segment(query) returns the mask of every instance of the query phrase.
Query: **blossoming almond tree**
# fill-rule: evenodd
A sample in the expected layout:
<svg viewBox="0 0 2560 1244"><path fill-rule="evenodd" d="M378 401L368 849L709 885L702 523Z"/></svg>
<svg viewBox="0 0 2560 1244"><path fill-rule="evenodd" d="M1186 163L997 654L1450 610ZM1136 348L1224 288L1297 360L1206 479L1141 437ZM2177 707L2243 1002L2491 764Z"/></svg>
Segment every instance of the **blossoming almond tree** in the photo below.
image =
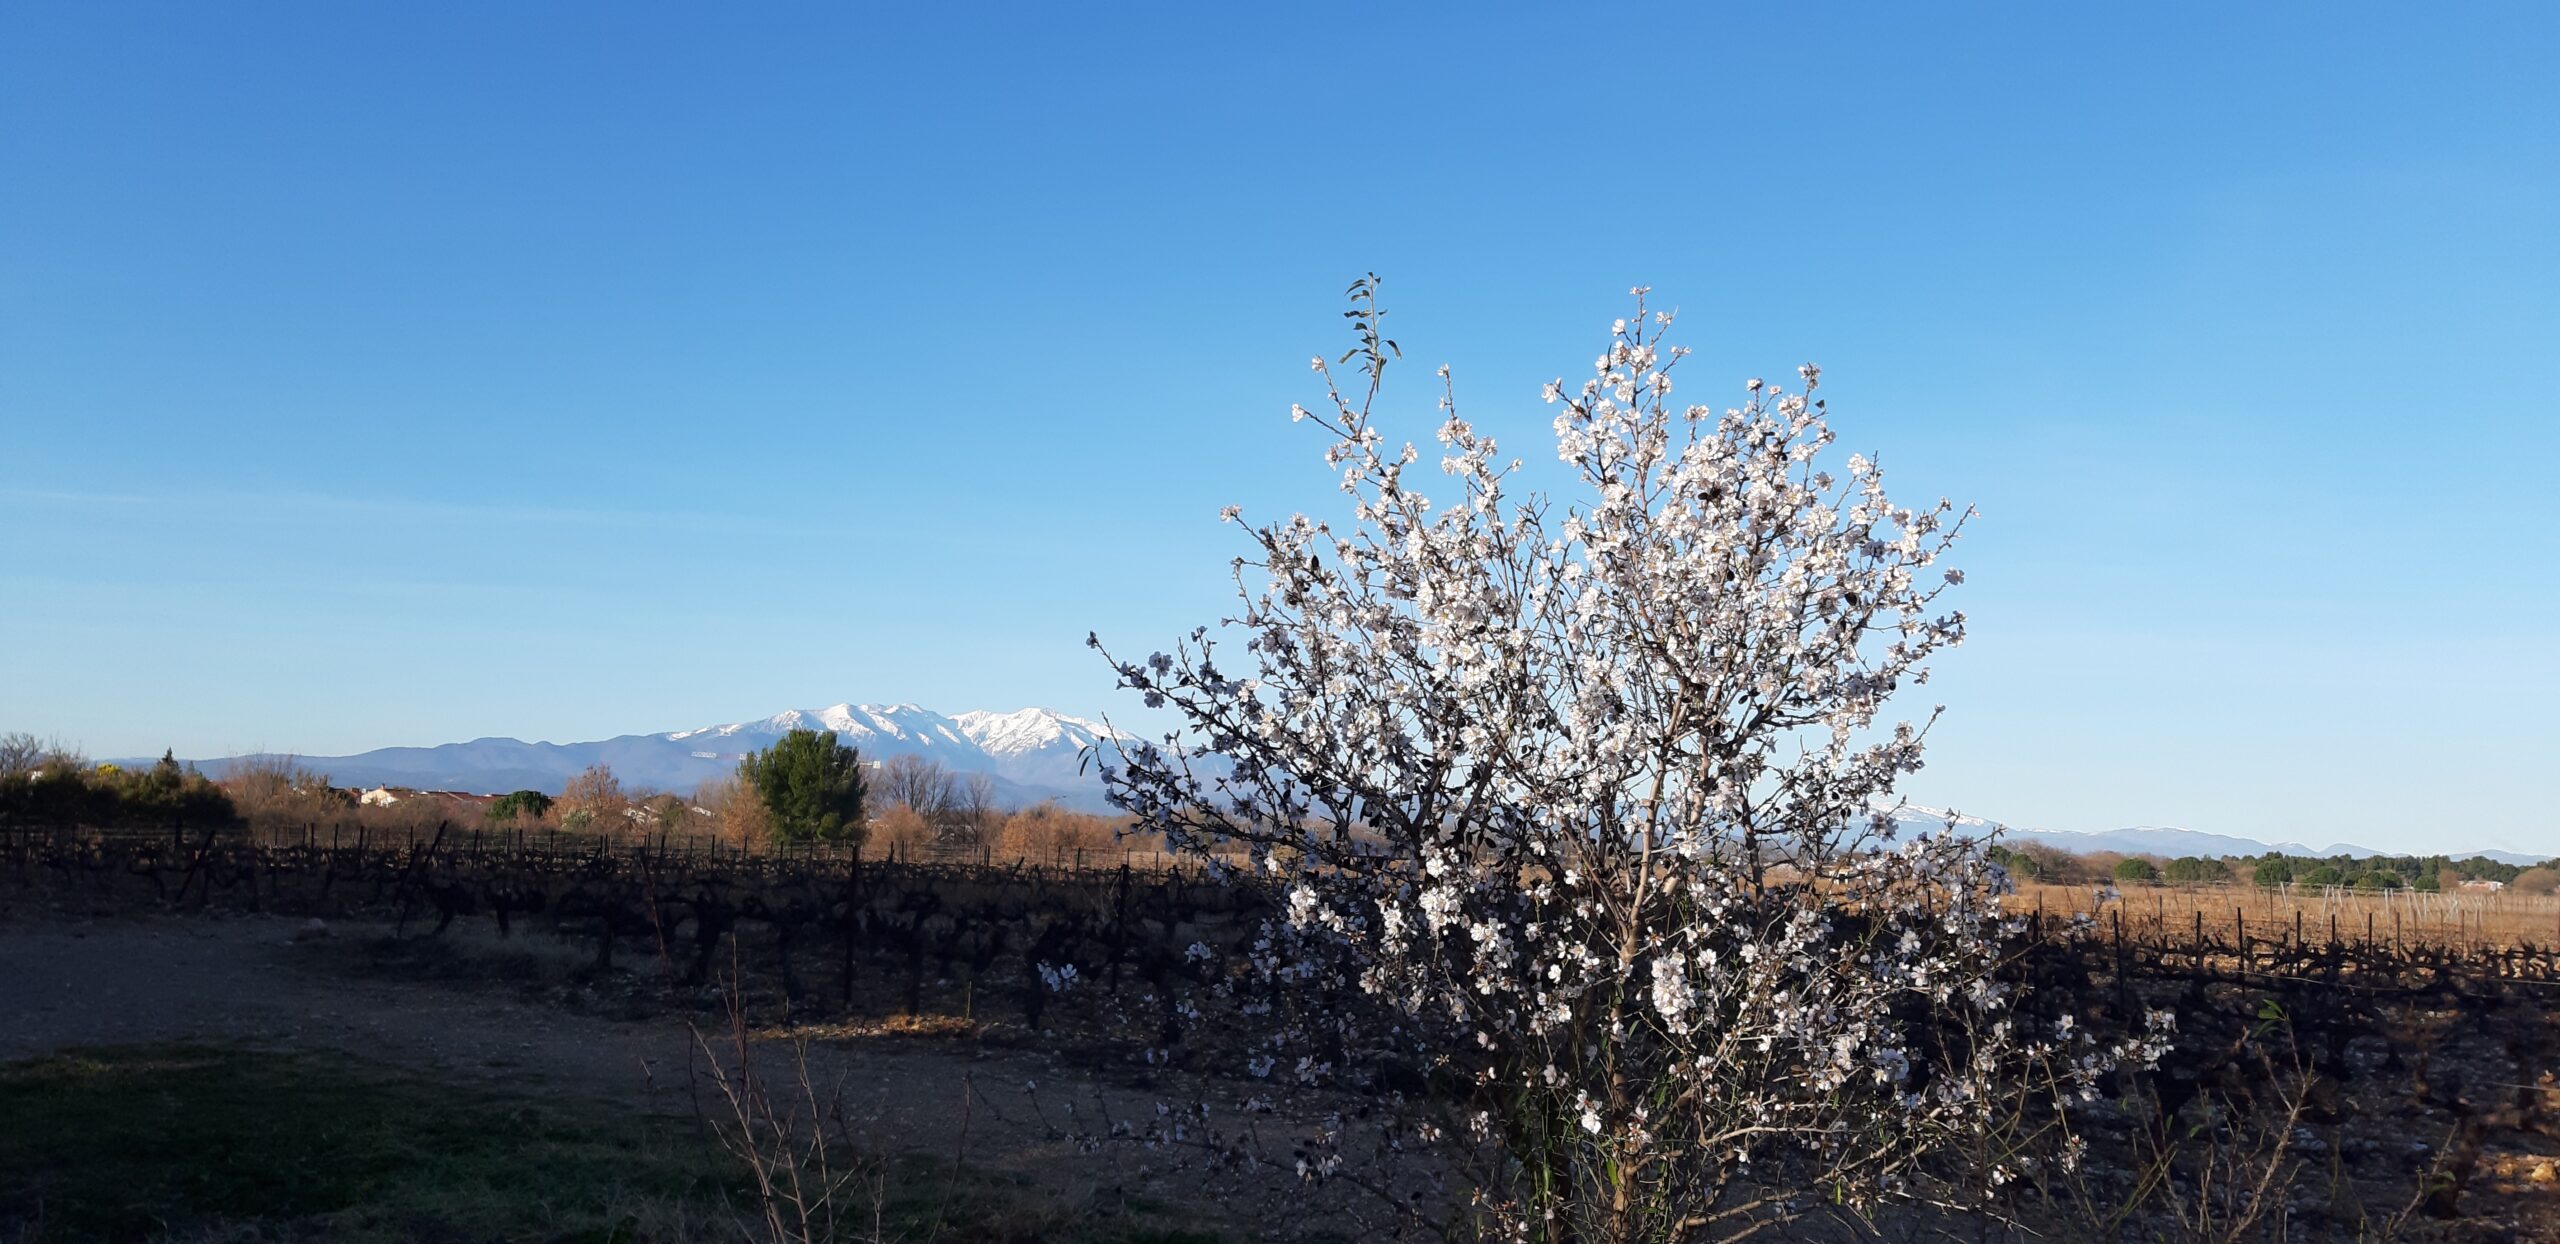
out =
<svg viewBox="0 0 2560 1244"><path fill-rule="evenodd" d="M1569 498L1513 489L1520 468L1459 414L1443 367L1440 468L1455 484L1438 503L1407 478L1420 453L1386 438L1373 414L1395 347L1368 277L1351 288L1357 346L1335 363L1316 359L1330 401L1294 415L1321 428L1351 514L1341 526L1300 515L1248 529L1259 555L1237 561L1247 659L1231 665L1205 627L1170 652L1116 665L1120 685L1178 713L1186 727L1108 759L1105 782L1142 828L1214 864L1241 856L1286 893L1286 920L1252 956L1262 980L1359 989L1393 1019L1386 1031L1333 1037L1403 1044L1433 1078L1413 1099L1415 1141L1441 1140L1471 1177L1462 1224L1468 1233L1536 1240L1730 1239L1824 1205L1859 1211L1896 1197L1953 1195L1963 1173L2005 1178L1988 1144L2027 1087L2021 1068L2061 1066L2085 1083L2126 1052L2051 1025L2017 1022L1997 979L2005 876L1953 834L1898 835L1883 808L1898 777L1919 768L1926 725L1883 721L1888 696L1925 680L1931 654L1962 639L1965 619L1937 601L1962 576L1938 566L1967 515L1891 503L1874 462L1853 455L1837 475L1821 461L1832 439L1812 366L1793 391L1752 379L1733 408L1674 404L1672 317L1637 303L1580 385L1549 384L1558 456L1579 479Z"/></svg>

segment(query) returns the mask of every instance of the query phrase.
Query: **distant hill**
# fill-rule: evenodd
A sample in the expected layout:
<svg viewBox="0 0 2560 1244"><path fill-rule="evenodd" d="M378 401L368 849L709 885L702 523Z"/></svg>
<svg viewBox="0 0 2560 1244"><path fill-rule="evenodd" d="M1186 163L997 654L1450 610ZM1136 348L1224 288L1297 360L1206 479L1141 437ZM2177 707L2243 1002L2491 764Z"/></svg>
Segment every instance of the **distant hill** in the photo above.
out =
<svg viewBox="0 0 2560 1244"><path fill-rule="evenodd" d="M740 759L796 729L832 730L872 761L900 755L926 756L957 772L991 775L1003 802L1023 806L1051 798L1086 811L1105 808L1098 779L1077 772L1082 748L1113 735L1103 724L1032 707L1009 713L973 712L951 717L910 703L885 706L847 703L819 709L785 711L768 718L659 734L635 734L582 743L527 742L502 736L424 747L391 747L345 756L296 756L295 762L329 775L334 784L350 787L381 785L484 792L530 789L558 794L569 779L592 765L606 764L627 784L682 791L734 771ZM197 766L217 777L240 762L275 756L200 759Z"/></svg>
<svg viewBox="0 0 2560 1244"><path fill-rule="evenodd" d="M2361 858L2400 853L2381 851L2352 844L2335 843L2319 848L2291 841L2274 843L2180 828L2143 826L2101 831L2065 831L2011 827L1978 817L1954 816L1958 828L1973 834L1998 833L2004 841L2033 841L2076 853L2108 852L2168 856L2255 856L2272 852L2320 858L2342 856ZM2549 858L2499 850L2462 850L2443 853L2450 859L2482 858L2519 866L2531 866ZM1900 823L1919 828L1935 828L1949 824L1949 812L1915 806L1904 809L1896 818Z"/></svg>
<svg viewBox="0 0 2560 1244"><path fill-rule="evenodd" d="M958 772L989 774L1003 803L1019 806L1050 799L1080 810L1109 811L1097 776L1081 762L1084 749L1115 735L1105 724L1037 708L947 715L913 704L879 705L845 703L819 709L789 710L766 718L659 734L636 734L567 745L495 737L426 747L390 747L353 755L293 758L344 786L390 786L497 793L526 788L557 794L569 779L595 763L607 765L627 783L680 791L734 771L739 760L797 728L832 730L870 759L919 754ZM2245 856L2277 851L2295 855L2368 857L2386 853L2343 842L2318 848L2295 842L2274 843L2181 828L2143 826L2088 832L2013 827L1981 817L1954 816L1963 831L2047 844L2063 850L2175 856ZM1935 828L1949 823L1950 812L1911 805L1897 815L1905 826ZM2481 857L2526 867L2545 858L2498 850L2448 851L2449 858ZM245 756L196 761L216 777Z"/></svg>

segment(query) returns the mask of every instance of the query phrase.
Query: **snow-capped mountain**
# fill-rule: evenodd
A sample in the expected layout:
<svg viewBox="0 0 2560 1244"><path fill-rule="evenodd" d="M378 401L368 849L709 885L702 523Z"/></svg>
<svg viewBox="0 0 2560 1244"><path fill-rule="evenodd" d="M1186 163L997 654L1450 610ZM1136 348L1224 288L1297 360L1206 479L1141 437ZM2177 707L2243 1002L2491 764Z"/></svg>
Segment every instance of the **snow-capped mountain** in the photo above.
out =
<svg viewBox="0 0 2560 1244"><path fill-rule="evenodd" d="M386 748L351 756L296 758L342 786L387 785L482 792L534 789L557 793L570 778L593 764L608 764L627 784L682 791L735 771L739 760L795 729L831 730L872 761L902 755L925 756L956 772L990 774L1003 803L1023 807L1049 798L1082 810L1108 811L1097 774L1081 762L1085 748L1128 736L1099 722L1033 707L1010 712L971 711L949 716L914 704L878 705L843 703L826 708L789 710L769 717L694 729L568 744L490 738L433 747ZM2136 827L2091 832L2031 829L1915 805L1894 809L1896 822L1909 830L1955 828L1969 835L2039 842L2075 852L2107 851L2168 856L2251 856L2274 850L2305 856L2372 856L2379 852L2346 843L2316 849L2294 842L2272 843L2178 828ZM2478 855L2520 865L2536 862L2533 857L2502 851L2454 852L2455 859ZM240 757L198 762L216 776Z"/></svg>
<svg viewBox="0 0 2560 1244"><path fill-rule="evenodd" d="M735 771L738 761L796 729L829 730L874 762L901 755L924 756L956 772L992 775L1002 801L1021 806L1049 799L1092 811L1104 808L1098 777L1078 770L1082 749L1115 736L1103 723L1032 707L1008 713L970 712L951 717L915 704L880 705L843 703L824 708L788 710L766 718L676 731L566 744L493 738L429 747L394 747L347 756L296 758L342 786L396 785L419 788L497 792L530 788L557 793L570 778L594 764L608 764L625 783L682 791ZM199 762L216 776L242 756Z"/></svg>
<svg viewBox="0 0 2560 1244"><path fill-rule="evenodd" d="M951 720L997 763L997 773L1027 785L1075 788L1090 785L1097 780L1093 768L1085 762L1085 751L1115 738L1131 738L1100 722L1057 714L1044 709L1028 708L1011 713L964 712Z"/></svg>
<svg viewBox="0 0 2560 1244"><path fill-rule="evenodd" d="M955 719L911 703L886 706L843 704L820 709L788 710L768 718L670 733L664 738L731 761L765 747L793 730L833 731L841 740L874 759L901 754L924 755L956 768L976 770L986 767L966 762L980 759L982 750Z"/></svg>
<svg viewBox="0 0 2560 1244"><path fill-rule="evenodd" d="M988 773L1029 788L1071 792L1095 785L1097 779L1082 759L1084 750L1116 736L1105 724L1034 707L1007 713L979 710L947 716L911 703L888 706L840 704L816 710L790 710L767 719L677 732L665 737L733 761L795 729L829 730L873 759L902 754L923 755L958 771Z"/></svg>

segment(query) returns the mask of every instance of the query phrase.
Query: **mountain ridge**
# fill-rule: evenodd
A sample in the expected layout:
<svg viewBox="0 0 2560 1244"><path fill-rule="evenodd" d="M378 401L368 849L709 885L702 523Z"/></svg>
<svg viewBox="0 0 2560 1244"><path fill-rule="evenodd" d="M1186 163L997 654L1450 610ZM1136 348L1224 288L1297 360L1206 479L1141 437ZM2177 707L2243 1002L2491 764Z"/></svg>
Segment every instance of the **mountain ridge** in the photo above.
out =
<svg viewBox="0 0 2560 1244"><path fill-rule="evenodd" d="M679 730L562 744L491 735L461 743L381 748L345 756L307 757L265 753L197 761L217 778L231 766L251 759L287 759L328 774L339 785L484 791L539 790L556 794L569 779L593 764L607 764L627 783L681 791L733 772L739 760L797 728L832 730L871 760L917 754L961 773L984 773L995 780L999 800L1019 806L1050 800L1081 810L1110 811L1097 776L1085 760L1086 748L1135 737L1100 722L1034 706L1007 712L975 710L949 715L912 703L881 705L848 701L816 709L788 709L764 718ZM2070 851L2161 855L2246 856L2273 852L2320 857L2398 854L2341 842L2319 850L2298 842L2271 842L2176 827L2136 826L2092 832L2027 828L1907 803L1892 810L1898 823L1913 829L1955 825L1964 832L2042 843ZM2550 858L2489 849L2448 854L2452 859L2479 857L2522 866Z"/></svg>
<svg viewBox="0 0 2560 1244"><path fill-rule="evenodd" d="M738 761L796 729L831 730L871 761L912 754L940 762L957 773L983 773L994 779L1000 799L1017 805L1051 800L1095 811L1105 806L1098 783L1080 775L1082 748L1113 738L1130 738L1098 722L1035 707L1004 713L978 711L954 718L914 704L876 705L847 702L816 709L789 709L768 717L697 728L570 743L530 742L503 735L429 746L395 746L335 757L258 753L193 762L216 778L244 761L285 759L327 774L334 784L500 792L526 788L557 794L570 778L594 764L608 765L625 783L682 791L735 771Z"/></svg>
<svg viewBox="0 0 2560 1244"><path fill-rule="evenodd" d="M1937 829L1952 823L1969 834L1998 834L2005 840L2035 842L2080 854L2105 851L2126 854L2211 857L2263 855L2272 852L2313 858L2398 856L2410 853L2374 849L2348 843L2334 843L2321 850L2293 841L2271 842L2176 827L2137 826L2097 831L2048 830L2010 826L1990 820L1917 805L1903 805L1895 810L1896 824L1915 829ZM2496 849L2444 852L2448 859L2482 858L2519 866L2530 866L2552 858Z"/></svg>

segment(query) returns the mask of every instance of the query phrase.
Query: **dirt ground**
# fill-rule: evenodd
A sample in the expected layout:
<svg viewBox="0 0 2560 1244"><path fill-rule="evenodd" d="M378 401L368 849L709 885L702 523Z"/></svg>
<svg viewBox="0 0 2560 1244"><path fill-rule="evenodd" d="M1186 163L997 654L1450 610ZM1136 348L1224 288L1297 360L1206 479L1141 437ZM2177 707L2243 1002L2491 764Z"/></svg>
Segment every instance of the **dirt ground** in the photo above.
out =
<svg viewBox="0 0 2560 1244"><path fill-rule="evenodd" d="M660 988L654 976L622 976L620 991L562 984L582 977L591 952L538 934L505 939L459 926L445 937L388 941L388 925L229 914L92 916L0 907L0 1063L83 1049L185 1042L352 1058L428 1084L451 1083L683 1118L718 1109L690 1021L710 1026L714 1054L726 1056L718 1009L616 1004ZM1153 1119L1159 1102L1207 1101L1231 1124L1244 1086L1100 1061L1066 1043L987 1034L1003 1026L945 1023L916 1028L835 1026L805 1044L813 1081L838 1095L863 1146L877 1153L955 1159L961 1168L1017 1180L1062 1204L1140 1199L1178 1208L1183 1220L1224 1239L1365 1238L1358 1192L1309 1189L1290 1175L1288 1120L1258 1119L1270 1168L1204 1172L1178 1155L1121 1142L1096 1151L1060 1134L1092 1131L1097 1108L1118 1119ZM2486 1158L2476 1209L2508 1223L2514 1238L2553 1238L2536 1223L2556 1176L2550 1159L2502 1152ZM791 1040L759 1042L759 1067L778 1083L791 1083ZM385 946L435 955L429 971L379 961Z"/></svg>
<svg viewBox="0 0 2560 1244"><path fill-rule="evenodd" d="M546 1090L568 1088L638 1108L689 1109L681 1094L690 1034L676 1023L622 1023L534 1010L516 1001L462 990L332 975L318 969L319 939L294 940L304 922L254 917L163 918L139 917L60 924L19 921L0 927L0 996L10 1003L0 1018L0 1058L24 1058L71 1048L189 1040L344 1053L433 1075L464 1075Z"/></svg>
<svg viewBox="0 0 2560 1244"><path fill-rule="evenodd" d="M550 1004L498 983L418 981L352 971L354 946L389 931L358 922L319 927L298 919L221 915L82 917L0 916L0 1062L92 1047L202 1042L284 1052L344 1055L435 1083L464 1078L486 1087L532 1094L573 1094L609 1107L685 1116L720 1108L686 1019L659 1013L618 1020ZM972 1169L1026 1178L1062 1198L1140 1196L1214 1208L1199 1225L1246 1239L1291 1234L1320 1222L1294 1181L1273 1170L1255 1178L1198 1173L1125 1145L1093 1153L1056 1134L1071 1106L1088 1118L1099 1107L1120 1118L1152 1117L1157 1103L1200 1091L1189 1083L1105 1083L1036 1051L983 1044L963 1035L838 1035L806 1045L812 1081L834 1090L865 1144L884 1152L958 1159ZM769 1076L790 1077L792 1042L768 1040L758 1046L759 1065ZM537 937L475 948L457 931L464 949L580 956ZM719 1016L698 1016L720 1052ZM1077 1101L1058 1096L1071 1083Z"/></svg>

